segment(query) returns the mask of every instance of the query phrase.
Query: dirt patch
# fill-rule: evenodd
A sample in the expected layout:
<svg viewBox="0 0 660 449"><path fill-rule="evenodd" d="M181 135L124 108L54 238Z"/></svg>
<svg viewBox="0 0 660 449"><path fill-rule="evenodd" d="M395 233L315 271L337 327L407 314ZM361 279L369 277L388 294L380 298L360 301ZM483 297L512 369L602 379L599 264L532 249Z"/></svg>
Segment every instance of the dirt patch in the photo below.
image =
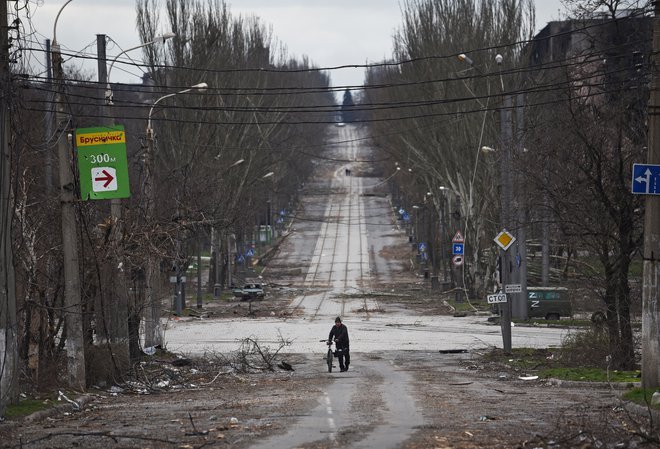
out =
<svg viewBox="0 0 660 449"><path fill-rule="evenodd" d="M532 377L505 363L496 363L480 354L452 355L417 355L397 358L397 363L417 365L414 373L417 383L418 400L423 403L427 422L406 448L442 447L461 448L486 448L537 447L541 448L632 447L654 447L648 433L648 419L627 412L619 398L619 391L602 384L559 386L548 380L524 380Z"/></svg>
<svg viewBox="0 0 660 449"><path fill-rule="evenodd" d="M240 374L224 365L206 360L193 360L188 366L176 367L169 363L152 362L148 369L152 376L158 367L161 375L152 378L153 382L132 382L120 389L116 387L111 390L92 390L87 394L88 402L80 411L66 405L51 412L49 416L34 422L28 420L8 421L0 424L0 447L42 448L99 447L146 447L150 448L189 447L246 447L257 439L286 430L287 426L298 416L314 405L323 385L332 380L326 377L314 375L307 371L290 371L281 369ZM287 355L284 359L295 368L306 363L305 356Z"/></svg>
<svg viewBox="0 0 660 449"><path fill-rule="evenodd" d="M321 373L323 359L298 355L283 355L282 359L293 366L294 371L282 370L240 373L208 360L195 360L189 365L177 368L166 362L160 366L171 383L154 383L155 389L147 394L140 394L138 389L116 392L94 390L89 393L91 400L78 412L67 406L40 420L7 422L0 425L1 447L27 448L114 447L172 448L221 447L245 448L272 435L283 434L301 417L317 406L325 388L338 377ZM415 396L425 418L404 447L411 449L419 448L606 447L655 447L642 436L649 431L648 420L641 416L628 414L618 396L618 392L602 384L588 388L581 386L558 386L545 380L521 380L522 372L511 364L498 362L479 353L451 354L401 351L383 355L396 369L409 371L414 378ZM357 422L337 435L337 444L315 441L300 448L350 447L350 442L361 439L371 428L363 423L378 422L380 400L373 389L366 388L351 398L350 409ZM352 366L359 367L360 359L371 355L354 353ZM380 382L375 376L373 386Z"/></svg>
<svg viewBox="0 0 660 449"><path fill-rule="evenodd" d="M134 379L112 389L91 389L81 411L66 405L39 419L8 421L0 424L0 447L14 448L127 447L155 448L222 447L244 448L276 434L284 434L301 417L317 406L325 388L338 377L323 372L323 360L315 356L280 354L272 360L272 371L256 364L241 365L229 360L230 355L209 354L205 359L185 359L155 356L136 366ZM424 418L404 447L411 449L421 448L602 447L655 447L647 436L651 427L646 416L629 414L617 391L604 384L585 386L577 384L559 386L546 380L521 380L531 374L513 360L478 352L450 354L400 351L378 355L400 370L409 371L414 378L415 396ZM190 319L221 319L226 317L281 316L296 291L274 289L261 301L214 301L196 312L207 317ZM452 313L435 294L414 284L379 285L382 291L372 293L382 308L401 307L423 314ZM350 413L357 418L356 424L337 434L337 444L317 441L300 448L350 447L350 442L360 439L372 428L365 423L377 423L382 400L366 387L350 400ZM354 353L352 367L359 367L361 358L376 355ZM541 359L547 355L540 349Z"/></svg>

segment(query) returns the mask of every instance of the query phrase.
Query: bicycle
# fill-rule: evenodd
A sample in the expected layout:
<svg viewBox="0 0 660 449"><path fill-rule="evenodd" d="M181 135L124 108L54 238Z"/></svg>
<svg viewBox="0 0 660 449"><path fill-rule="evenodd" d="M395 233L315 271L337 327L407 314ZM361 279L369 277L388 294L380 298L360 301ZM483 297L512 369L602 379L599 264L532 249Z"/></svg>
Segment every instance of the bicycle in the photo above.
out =
<svg viewBox="0 0 660 449"><path fill-rule="evenodd" d="M336 346L336 342L328 342L328 341L324 339L325 340L320 340L320 342L325 342L328 346L328 351L326 356L326 360L328 368L328 372L331 373L332 371L333 365L333 361L334 357L338 357L338 353L342 351L341 349L336 349L334 352L332 349L332 344L335 343L335 348Z"/></svg>

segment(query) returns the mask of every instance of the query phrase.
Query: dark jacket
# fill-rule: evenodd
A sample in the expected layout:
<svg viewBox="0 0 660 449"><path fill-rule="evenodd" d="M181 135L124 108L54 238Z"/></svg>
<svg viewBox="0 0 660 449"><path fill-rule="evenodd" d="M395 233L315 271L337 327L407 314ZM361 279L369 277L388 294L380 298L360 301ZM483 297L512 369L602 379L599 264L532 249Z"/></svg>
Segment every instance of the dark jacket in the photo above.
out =
<svg viewBox="0 0 660 449"><path fill-rule="evenodd" d="M329 334L329 341L333 341L333 337L337 342L336 344L337 348L345 349L349 349L349 337L347 328L343 323L339 327L333 326Z"/></svg>

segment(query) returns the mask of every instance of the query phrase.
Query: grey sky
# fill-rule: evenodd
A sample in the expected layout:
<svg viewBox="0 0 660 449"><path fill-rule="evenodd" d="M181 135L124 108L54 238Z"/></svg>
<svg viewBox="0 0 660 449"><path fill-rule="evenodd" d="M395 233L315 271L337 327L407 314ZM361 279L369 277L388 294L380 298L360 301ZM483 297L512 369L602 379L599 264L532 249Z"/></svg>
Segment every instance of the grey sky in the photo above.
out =
<svg viewBox="0 0 660 449"><path fill-rule="evenodd" d="M275 37L286 46L289 55L299 57L306 54L318 67L325 67L376 62L391 56L392 36L401 23L399 0L235 0L228 3L233 14L257 15L265 24L271 25ZM62 47L71 51L80 51L91 44L85 53L95 55L95 34L105 34L114 39L123 50L139 44L139 37L135 27L135 0L74 0L63 11L58 23L57 38ZM42 42L47 38L52 38L54 18L65 0L38 0L29 2L33 16L36 40ZM538 30L548 22L560 18L559 10L563 8L559 0L536 0ZM334 86L359 85L363 80L363 69L346 69L331 72ZM128 73L117 66L111 77L114 82L139 82L139 69L131 69ZM96 77L95 64L87 64L84 68L91 76ZM120 49L109 44L108 49L109 58L119 53ZM135 58L142 56L139 50L130 54Z"/></svg>

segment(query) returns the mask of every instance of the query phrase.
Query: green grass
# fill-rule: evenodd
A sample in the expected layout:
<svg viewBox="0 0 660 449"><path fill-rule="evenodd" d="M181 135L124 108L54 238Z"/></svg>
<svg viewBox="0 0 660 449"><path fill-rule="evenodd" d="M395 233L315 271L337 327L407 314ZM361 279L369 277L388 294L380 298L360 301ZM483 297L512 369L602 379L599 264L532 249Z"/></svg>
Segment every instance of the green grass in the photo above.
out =
<svg viewBox="0 0 660 449"><path fill-rule="evenodd" d="M35 412L48 409L54 406L53 401L47 400L28 399L21 399L17 405L9 405L6 409L4 416L8 419L18 419L29 415Z"/></svg>
<svg viewBox="0 0 660 449"><path fill-rule="evenodd" d="M481 311L488 310L489 305L485 304L482 302L475 300L473 300L468 303L468 301L464 300L460 302L456 302L455 299L448 299L445 301L457 311L455 312L473 312L476 310Z"/></svg>
<svg viewBox="0 0 660 449"><path fill-rule="evenodd" d="M561 356L561 349L557 348L540 349L534 348L513 348L512 354L505 354L500 348L484 355L485 359L522 373L529 374L535 374L542 378L551 378L581 382L601 382L634 383L640 381L640 371L608 371L602 368L590 367L579 367L567 365Z"/></svg>
<svg viewBox="0 0 660 449"><path fill-rule="evenodd" d="M638 404L645 406L650 406L651 398L654 392L660 392L660 388L650 389L635 388L622 395L625 399ZM660 410L660 404L658 404L651 407L657 410Z"/></svg>
<svg viewBox="0 0 660 449"><path fill-rule="evenodd" d="M474 308L466 301L458 302L451 300L452 301L447 301L448 304L454 308L456 312L474 312ZM479 309L478 307L475 308Z"/></svg>
<svg viewBox="0 0 660 449"><path fill-rule="evenodd" d="M494 350L484 356L487 360L501 364L514 369L523 371L530 374L540 368L552 366L554 362L547 358L552 352L551 350L534 348L513 348L511 354L507 354L500 350Z"/></svg>
<svg viewBox="0 0 660 449"><path fill-rule="evenodd" d="M640 381L640 371L609 371L598 368L569 368L555 367L553 368L545 368L539 371L539 377L546 378L552 378L564 380L590 382L610 382L631 383Z"/></svg>
<svg viewBox="0 0 660 449"><path fill-rule="evenodd" d="M517 324L536 325L552 325L559 326L582 327L590 327L592 324L590 320L565 319L561 320L548 320L540 318L534 318L526 320L514 319L511 321Z"/></svg>

